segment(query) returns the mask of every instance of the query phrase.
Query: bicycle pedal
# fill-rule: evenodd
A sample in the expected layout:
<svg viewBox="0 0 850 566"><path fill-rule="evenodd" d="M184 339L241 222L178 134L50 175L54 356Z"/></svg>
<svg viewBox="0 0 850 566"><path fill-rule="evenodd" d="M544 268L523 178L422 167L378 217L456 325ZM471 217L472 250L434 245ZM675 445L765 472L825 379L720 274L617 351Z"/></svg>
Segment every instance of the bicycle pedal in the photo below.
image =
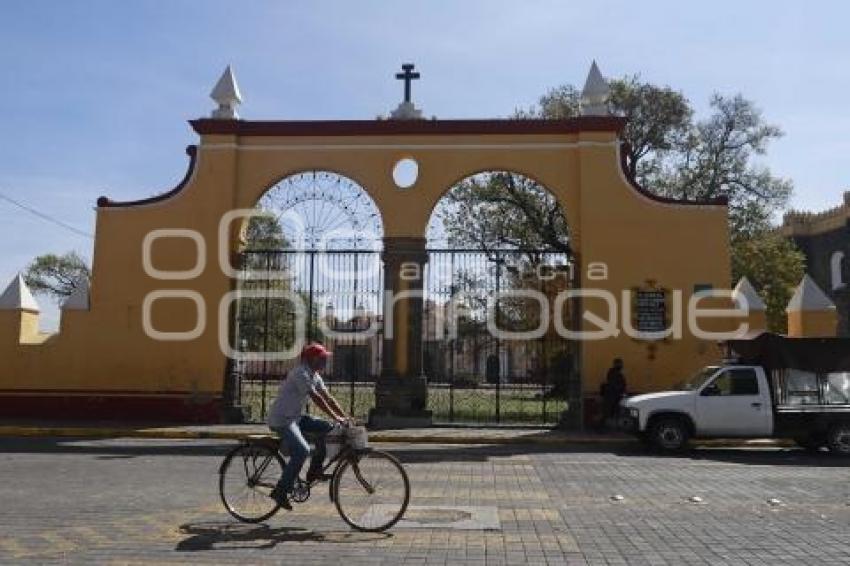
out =
<svg viewBox="0 0 850 566"><path fill-rule="evenodd" d="M289 495L290 500L297 503L302 503L307 501L310 496L310 485L302 480L298 479Z"/></svg>

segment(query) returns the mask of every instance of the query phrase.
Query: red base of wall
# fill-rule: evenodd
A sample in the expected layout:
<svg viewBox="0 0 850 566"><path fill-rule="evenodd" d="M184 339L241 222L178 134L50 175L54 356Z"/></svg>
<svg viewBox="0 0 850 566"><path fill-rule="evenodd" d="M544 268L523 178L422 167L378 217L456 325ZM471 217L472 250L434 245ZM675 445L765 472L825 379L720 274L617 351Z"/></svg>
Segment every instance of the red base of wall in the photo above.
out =
<svg viewBox="0 0 850 566"><path fill-rule="evenodd" d="M0 393L0 418L7 419L68 420L180 423L222 423L222 398L208 398L201 400L188 395L160 394L117 394L111 392L107 394L72 392L28 393L11 393L7 391Z"/></svg>
<svg viewBox="0 0 850 566"><path fill-rule="evenodd" d="M598 397L592 396L594 397L585 397L583 400L583 413L584 421L583 423L585 428L591 428L598 427L601 419L602 406L601 401Z"/></svg>

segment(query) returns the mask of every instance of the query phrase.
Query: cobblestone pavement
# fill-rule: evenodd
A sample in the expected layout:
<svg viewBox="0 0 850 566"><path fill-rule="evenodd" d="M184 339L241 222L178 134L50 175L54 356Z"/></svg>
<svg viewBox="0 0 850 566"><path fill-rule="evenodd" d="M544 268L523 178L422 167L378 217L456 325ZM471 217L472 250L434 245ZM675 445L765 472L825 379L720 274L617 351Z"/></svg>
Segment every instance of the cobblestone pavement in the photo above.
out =
<svg viewBox="0 0 850 566"><path fill-rule="evenodd" d="M635 449L608 449L504 446L387 446L406 463L413 485L412 504L436 517L447 506L498 508L499 529L493 530L397 528L386 534L360 534L347 529L322 491L291 513L282 512L262 525L241 525L228 518L217 498L217 465L232 442L204 440L130 440L20 439L0 438L0 562L65 563L188 563L391 564L850 564L850 465L827 455L813 456L797 450L770 449L758 450L702 449L677 458L651 457Z"/></svg>

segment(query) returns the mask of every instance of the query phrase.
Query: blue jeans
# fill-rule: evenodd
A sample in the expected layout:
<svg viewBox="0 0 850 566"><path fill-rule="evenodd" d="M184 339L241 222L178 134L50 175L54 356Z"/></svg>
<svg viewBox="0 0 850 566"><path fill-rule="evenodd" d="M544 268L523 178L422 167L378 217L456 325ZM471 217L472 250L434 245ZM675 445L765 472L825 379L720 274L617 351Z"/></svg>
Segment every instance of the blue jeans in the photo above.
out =
<svg viewBox="0 0 850 566"><path fill-rule="evenodd" d="M279 434L281 438L281 451L285 453L285 447L289 448L289 459L284 469L278 485L286 493L291 491L307 457L310 453L310 447L302 433L316 434L315 446L310 465L309 472L316 473L320 472L326 456L325 436L334 426L327 421L307 415L303 415L297 420L284 427L272 427L272 430Z"/></svg>

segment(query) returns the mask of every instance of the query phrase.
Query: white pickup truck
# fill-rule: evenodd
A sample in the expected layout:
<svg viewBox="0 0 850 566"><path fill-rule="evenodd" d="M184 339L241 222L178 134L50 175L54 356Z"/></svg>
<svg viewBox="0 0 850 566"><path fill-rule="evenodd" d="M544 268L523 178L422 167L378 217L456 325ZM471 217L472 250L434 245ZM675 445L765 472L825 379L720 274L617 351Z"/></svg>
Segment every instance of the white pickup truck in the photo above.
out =
<svg viewBox="0 0 850 566"><path fill-rule="evenodd" d="M745 359L704 368L672 390L629 397L621 403L622 426L635 433L649 445L666 452L682 450L691 438L788 438L809 449L820 449L823 445L838 455L850 455L850 366L850 339L832 339L813 341L809 339L791 339L775 335L764 334L755 340L730 342L731 349L746 353Z"/></svg>

